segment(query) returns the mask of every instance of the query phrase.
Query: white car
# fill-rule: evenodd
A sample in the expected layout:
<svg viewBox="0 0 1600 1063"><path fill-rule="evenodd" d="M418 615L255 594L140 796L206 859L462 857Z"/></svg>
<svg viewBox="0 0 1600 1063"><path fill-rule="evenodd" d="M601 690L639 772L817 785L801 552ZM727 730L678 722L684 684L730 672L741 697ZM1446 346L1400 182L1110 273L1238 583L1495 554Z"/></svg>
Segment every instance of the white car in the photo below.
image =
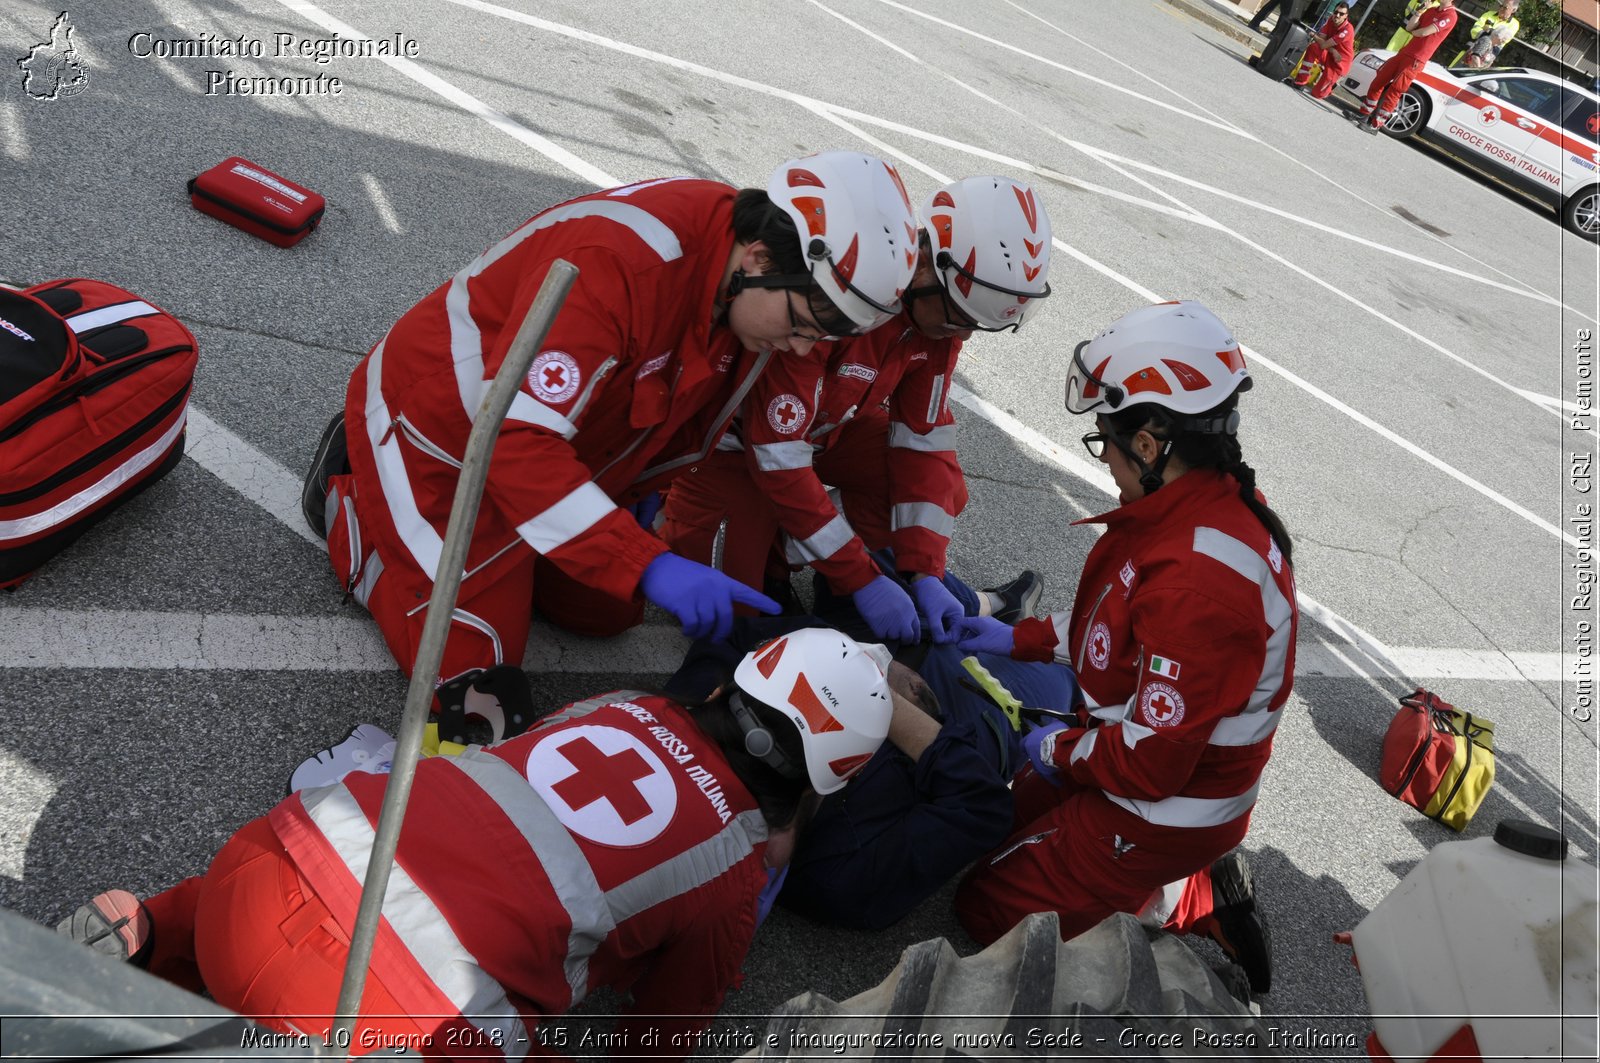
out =
<svg viewBox="0 0 1600 1063"><path fill-rule="evenodd" d="M1566 227L1585 237L1600 238L1600 96L1555 76L1522 68L1448 69L1430 61L1403 96L1384 131L1397 139L1419 134L1459 158L1514 184L1555 207ZM1393 53L1378 48L1359 52L1339 86L1363 98L1377 70Z"/></svg>

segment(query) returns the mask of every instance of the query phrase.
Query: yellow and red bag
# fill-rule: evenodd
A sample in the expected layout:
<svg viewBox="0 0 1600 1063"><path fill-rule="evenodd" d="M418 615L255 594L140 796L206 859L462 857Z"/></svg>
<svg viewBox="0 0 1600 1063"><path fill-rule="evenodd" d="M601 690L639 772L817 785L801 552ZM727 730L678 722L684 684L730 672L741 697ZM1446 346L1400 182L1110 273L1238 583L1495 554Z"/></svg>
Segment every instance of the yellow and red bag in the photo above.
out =
<svg viewBox="0 0 1600 1063"><path fill-rule="evenodd" d="M1400 707L1384 738L1379 780L1386 791L1454 830L1463 830L1481 804L1494 779L1493 722L1458 709L1431 692L1419 687L1413 694L1400 699Z"/></svg>

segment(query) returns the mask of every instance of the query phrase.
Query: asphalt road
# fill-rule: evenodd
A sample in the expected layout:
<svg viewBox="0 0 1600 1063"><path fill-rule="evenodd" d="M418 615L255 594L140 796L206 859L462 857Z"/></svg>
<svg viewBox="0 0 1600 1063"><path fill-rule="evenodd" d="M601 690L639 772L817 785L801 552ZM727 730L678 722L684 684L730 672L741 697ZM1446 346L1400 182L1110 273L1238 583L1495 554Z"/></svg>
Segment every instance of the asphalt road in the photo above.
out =
<svg viewBox="0 0 1600 1063"><path fill-rule="evenodd" d="M404 689L360 609L344 604L294 505L300 476L353 365L400 312L537 209L600 185L684 173L755 186L785 157L840 146L894 156L916 198L947 178L998 171L1034 182L1058 237L1048 308L1015 337L978 337L963 356L960 448L973 496L952 548L955 568L980 585L1033 566L1063 607L1094 534L1068 522L1110 505L1060 393L1072 344L1149 299L1197 298L1219 312L1246 346L1257 384L1243 404L1245 452L1296 539L1297 581L1307 604L1298 677L1246 845L1275 934L1279 974L1264 1011L1330 1033L1369 1029L1359 976L1330 936L1357 923L1448 832L1396 802L1377 786L1378 744L1398 696L1420 683L1497 722L1500 775L1468 837L1514 815L1560 826L1584 859L1596 854L1596 729L1578 718L1579 621L1570 599L1595 566L1572 456L1593 455L1592 354L1574 348L1597 323L1597 250L1521 202L1405 146L1369 136L1246 67L1242 46L1165 3L847 0L708 2L361 0L78 0L69 10L88 83L65 100L28 99L13 66L0 94L0 279L20 285L68 275L112 279L183 317L202 344L188 459L168 478L0 603L0 903L47 924L110 885L147 893L198 872L232 830L274 804L293 765L361 720L395 728ZM731 1029L809 988L839 1000L879 982L907 944L941 934L969 952L944 895L882 935L842 934L780 912L762 932L726 1011ZM323 228L290 251L260 243L189 208L183 182L232 153L247 156L328 196ZM661 616L616 646L539 633L530 652L538 696L553 703L662 677L682 642ZM334 32L415 40L415 60L275 58L275 33L324 38ZM340 77L340 94L291 98L205 94L209 69L247 77ZM129 46L136 36L261 40L264 58L140 58ZM47 37L60 5L14 0L0 11L0 56L18 57Z"/></svg>

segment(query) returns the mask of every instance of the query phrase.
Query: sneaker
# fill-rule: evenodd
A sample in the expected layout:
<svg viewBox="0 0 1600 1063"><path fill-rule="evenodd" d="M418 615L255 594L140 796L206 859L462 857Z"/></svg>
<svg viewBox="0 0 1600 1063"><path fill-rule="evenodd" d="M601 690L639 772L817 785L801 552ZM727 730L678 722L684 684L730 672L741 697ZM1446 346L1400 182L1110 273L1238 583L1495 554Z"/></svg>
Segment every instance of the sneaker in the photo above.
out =
<svg viewBox="0 0 1600 1063"><path fill-rule="evenodd" d="M335 784L353 772L359 771L375 774L391 772L396 740L376 726L363 724L355 727L341 742L322 750L305 760L294 770L289 781L289 792Z"/></svg>
<svg viewBox="0 0 1600 1063"><path fill-rule="evenodd" d="M1265 916L1258 908L1254 897L1252 873L1246 855L1236 849L1213 863L1210 870L1214 908L1207 933L1247 975L1252 992L1262 995L1271 991L1271 935Z"/></svg>
<svg viewBox="0 0 1600 1063"><path fill-rule="evenodd" d="M1363 122L1361 125L1362 130L1370 135L1376 135L1381 131L1382 126L1378 124L1370 122Z"/></svg>
<svg viewBox="0 0 1600 1063"><path fill-rule="evenodd" d="M57 933L101 953L122 961L142 966L148 959L153 943L153 926L146 908L136 896L126 890L111 890L99 894L57 925Z"/></svg>
<svg viewBox="0 0 1600 1063"><path fill-rule="evenodd" d="M1020 620L1034 616L1042 599L1043 589L1042 578L1033 570L1025 570L1014 579L998 587L986 589L982 593L992 596L991 603L999 602L990 614L997 620L1014 625Z"/></svg>
<svg viewBox="0 0 1600 1063"><path fill-rule="evenodd" d="M327 539L326 504L331 477L350 472L345 431L345 416L342 411L333 417L323 432L313 459L305 479L301 498L302 510L309 526L320 538Z"/></svg>

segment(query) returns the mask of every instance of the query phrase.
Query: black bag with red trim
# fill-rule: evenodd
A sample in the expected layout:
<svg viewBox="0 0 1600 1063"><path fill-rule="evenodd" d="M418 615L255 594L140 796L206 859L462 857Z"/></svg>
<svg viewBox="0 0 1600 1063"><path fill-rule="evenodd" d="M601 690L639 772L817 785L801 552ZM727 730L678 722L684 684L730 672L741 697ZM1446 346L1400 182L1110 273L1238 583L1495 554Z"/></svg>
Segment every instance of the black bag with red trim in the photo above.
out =
<svg viewBox="0 0 1600 1063"><path fill-rule="evenodd" d="M165 475L182 457L189 396L198 356L194 337L178 319L121 287L95 280L73 279L48 282L22 291L0 288L0 588L12 589L122 503Z"/></svg>

